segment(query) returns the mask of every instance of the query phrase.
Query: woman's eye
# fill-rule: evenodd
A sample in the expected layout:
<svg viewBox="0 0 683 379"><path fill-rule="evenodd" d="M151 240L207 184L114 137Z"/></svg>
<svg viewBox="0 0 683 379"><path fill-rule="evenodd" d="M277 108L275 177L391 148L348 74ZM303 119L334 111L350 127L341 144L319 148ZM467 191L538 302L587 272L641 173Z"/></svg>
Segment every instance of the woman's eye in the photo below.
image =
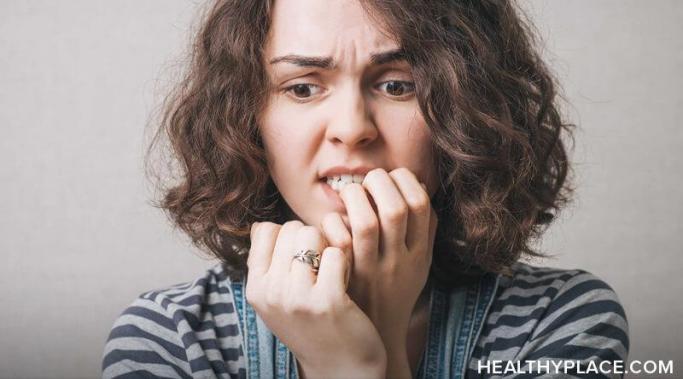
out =
<svg viewBox="0 0 683 379"><path fill-rule="evenodd" d="M408 94L412 94L415 89L414 83L405 81L398 81L394 80L381 83L378 86L379 89L386 92L390 95L396 97L404 97Z"/></svg>
<svg viewBox="0 0 683 379"><path fill-rule="evenodd" d="M299 84L295 84L286 88L285 87L285 92L291 93L298 99L306 99L316 94L320 91L320 87L316 85L307 83L301 83Z"/></svg>

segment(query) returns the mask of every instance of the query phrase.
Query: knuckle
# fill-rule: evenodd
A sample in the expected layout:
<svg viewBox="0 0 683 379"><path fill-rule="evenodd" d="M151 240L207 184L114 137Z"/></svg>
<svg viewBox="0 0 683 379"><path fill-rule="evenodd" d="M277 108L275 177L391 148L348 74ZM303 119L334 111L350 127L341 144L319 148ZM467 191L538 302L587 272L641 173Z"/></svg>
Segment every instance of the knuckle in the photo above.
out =
<svg viewBox="0 0 683 379"><path fill-rule="evenodd" d="M257 225L257 229L274 229L278 230L282 227L279 224L267 221L263 221L265 222L260 222L258 226Z"/></svg>
<svg viewBox="0 0 683 379"><path fill-rule="evenodd" d="M335 241L337 246L341 249L341 250L346 251L350 250L352 247L352 239L347 236L345 236L336 241Z"/></svg>
<svg viewBox="0 0 683 379"><path fill-rule="evenodd" d="M266 221L262 222L259 222L257 226L255 222L252 226L250 233L250 239L253 243L254 238L262 237L260 238L269 238L275 231L275 234L279 233L281 225L271 222Z"/></svg>
<svg viewBox="0 0 683 379"><path fill-rule="evenodd" d="M321 235L320 230L316 227L309 225L304 225L300 227L299 232L299 233L303 234L312 235Z"/></svg>
<svg viewBox="0 0 683 379"><path fill-rule="evenodd" d="M335 235L333 236L326 236L326 238L330 245L332 245L344 251L346 251L352 247L352 242L351 238L346 235L342 236L339 236Z"/></svg>
<svg viewBox="0 0 683 379"><path fill-rule="evenodd" d="M409 197L406 201L411 209L412 210L417 213L423 213L428 211L430 206L430 200L426 194L422 193L420 194L416 194Z"/></svg>
<svg viewBox="0 0 683 379"><path fill-rule="evenodd" d="M368 218L359 223L356 228L356 232L362 237L367 237L371 236L377 232L379 228L378 221L374 218Z"/></svg>
<svg viewBox="0 0 683 379"><path fill-rule="evenodd" d="M323 297L316 300L310 308L310 313L317 318L323 317L332 313L334 308L333 303L328 297Z"/></svg>
<svg viewBox="0 0 683 379"><path fill-rule="evenodd" d="M385 210L382 215L382 218L390 222L399 222L403 220L407 216L408 212L407 206L403 205L404 206L398 205L400 206L394 206Z"/></svg>
<svg viewBox="0 0 683 379"><path fill-rule="evenodd" d="M383 274L384 275L391 278L396 276L398 274L400 267L398 263L394 261L389 261L391 262L386 262L383 266L381 270Z"/></svg>
<svg viewBox="0 0 683 379"><path fill-rule="evenodd" d="M301 221L297 220L292 220L285 222L282 226L282 228L291 229L295 229L295 230L303 226L304 225Z"/></svg>
<svg viewBox="0 0 683 379"><path fill-rule="evenodd" d="M297 231L298 238L311 239L315 241L319 241L325 239L320 229L314 226L304 225Z"/></svg>
<svg viewBox="0 0 683 379"><path fill-rule="evenodd" d="M392 171L394 174L401 175L414 176L414 175L410 170L405 167L400 167Z"/></svg>
<svg viewBox="0 0 683 379"><path fill-rule="evenodd" d="M310 313L310 307L305 298L301 296L292 296L284 303L283 308L284 312L291 315L305 315Z"/></svg>
<svg viewBox="0 0 683 379"><path fill-rule="evenodd" d="M286 314L291 315L297 313L296 307L290 299L287 299L289 300L283 302L282 307L282 311Z"/></svg>
<svg viewBox="0 0 683 379"><path fill-rule="evenodd" d="M348 233L337 233L339 234L325 235L326 239L330 242L330 244L341 249L345 251L352 247L352 239Z"/></svg>

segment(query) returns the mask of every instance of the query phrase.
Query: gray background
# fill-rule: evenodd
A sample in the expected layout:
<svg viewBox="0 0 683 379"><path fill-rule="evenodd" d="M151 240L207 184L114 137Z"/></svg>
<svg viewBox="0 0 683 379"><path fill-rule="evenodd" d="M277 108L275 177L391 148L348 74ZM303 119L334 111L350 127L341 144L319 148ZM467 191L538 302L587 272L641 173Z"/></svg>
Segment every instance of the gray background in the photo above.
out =
<svg viewBox="0 0 683 379"><path fill-rule="evenodd" d="M175 74L197 13L197 4L189 1L4 1L0 2L0 204L0 288L0 378L55 378L98 377L103 343L116 316L141 292L193 279L214 263L202 258L185 237L172 230L161 213L146 204L152 194L143 176L142 161L145 142L145 126ZM639 1L525 1L546 43L544 53L563 83L569 117L580 126L574 158L579 189L577 200L545 237L540 247L558 257L539 264L567 268L581 267L601 277L614 287L627 310L631 334L631 359L674 359L674 370L681 371L682 354L682 238L683 129L680 121L683 115L683 2L675 0Z"/></svg>

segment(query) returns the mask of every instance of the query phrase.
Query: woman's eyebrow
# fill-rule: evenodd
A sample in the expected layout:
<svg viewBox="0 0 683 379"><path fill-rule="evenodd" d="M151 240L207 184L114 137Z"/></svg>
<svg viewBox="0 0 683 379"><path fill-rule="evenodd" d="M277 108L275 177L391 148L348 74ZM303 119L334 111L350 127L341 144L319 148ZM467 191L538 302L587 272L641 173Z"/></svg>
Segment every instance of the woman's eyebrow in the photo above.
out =
<svg viewBox="0 0 683 379"><path fill-rule="evenodd" d="M284 62L296 65L302 67L314 67L331 70L336 68L336 64L331 57L317 57L313 56L291 55L276 57L270 60L269 64L274 64ZM405 60L405 54L401 48L372 54L370 59L371 65L380 65Z"/></svg>

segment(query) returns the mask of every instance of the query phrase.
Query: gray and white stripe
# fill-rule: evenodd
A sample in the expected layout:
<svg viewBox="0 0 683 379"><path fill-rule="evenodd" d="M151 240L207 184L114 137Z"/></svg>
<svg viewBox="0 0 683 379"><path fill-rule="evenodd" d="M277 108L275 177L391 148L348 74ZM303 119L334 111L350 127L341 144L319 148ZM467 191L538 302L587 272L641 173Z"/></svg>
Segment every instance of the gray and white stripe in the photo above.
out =
<svg viewBox="0 0 683 379"><path fill-rule="evenodd" d="M502 277L482 330L469 362L467 378L490 377L482 373L477 373L477 361L484 360L522 361L528 360L565 359L598 362L604 360L626 360L629 348L628 325L624 311L614 291L602 280L584 270L565 270L533 266L519 262L512 266L513 276ZM102 368L104 378L139 378L143 377L192 378L246 378L244 354L228 276L219 264L191 283L178 285L161 290L144 293L130 305L116 321L105 347Z"/></svg>

